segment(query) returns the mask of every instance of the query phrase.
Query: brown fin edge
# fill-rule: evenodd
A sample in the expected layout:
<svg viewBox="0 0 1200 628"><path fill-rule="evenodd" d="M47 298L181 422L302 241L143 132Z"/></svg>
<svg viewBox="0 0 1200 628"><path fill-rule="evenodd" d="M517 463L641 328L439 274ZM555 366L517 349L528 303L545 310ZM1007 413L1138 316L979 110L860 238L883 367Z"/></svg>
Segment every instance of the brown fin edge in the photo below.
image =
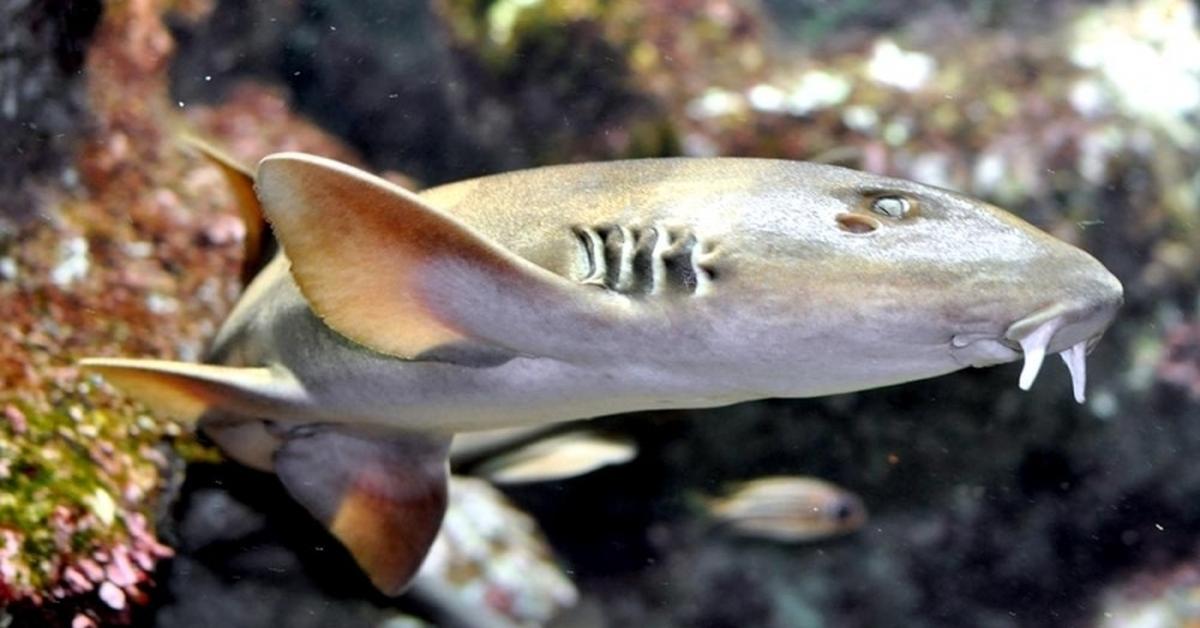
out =
<svg viewBox="0 0 1200 628"><path fill-rule="evenodd" d="M215 145L190 133L181 133L178 142L186 149L197 153L221 172L230 187L235 199L237 209L245 230L241 276L242 284L247 284L259 273L278 251L278 246L273 233L268 227L262 207L255 190L254 171Z"/></svg>
<svg viewBox="0 0 1200 628"><path fill-rule="evenodd" d="M104 358L92 357L79 360L79 366L86 371L97 373L115 387L148 406L154 411L189 423L194 422L212 408L221 408L249 416L267 413L303 398L303 392L295 381L275 370L258 367L247 368L152 359Z"/></svg>
<svg viewBox="0 0 1200 628"><path fill-rule="evenodd" d="M414 577L438 534L447 504L447 453L450 439L411 435L384 439L354 435L330 429L319 429L290 436L276 454L275 470L290 494L321 522L337 538L380 591L391 596L402 594Z"/></svg>

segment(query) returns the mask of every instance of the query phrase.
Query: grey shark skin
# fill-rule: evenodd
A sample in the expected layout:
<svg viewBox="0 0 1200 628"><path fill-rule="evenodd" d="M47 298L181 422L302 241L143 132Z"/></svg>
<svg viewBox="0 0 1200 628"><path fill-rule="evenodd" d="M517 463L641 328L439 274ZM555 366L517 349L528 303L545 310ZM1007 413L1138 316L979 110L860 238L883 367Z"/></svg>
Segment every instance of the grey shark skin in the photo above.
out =
<svg viewBox="0 0 1200 628"><path fill-rule="evenodd" d="M1111 322L1122 300L1122 285L1094 258L997 208L950 191L831 166L758 159L664 159L557 166L474 179L413 194L341 163L288 152L263 159L256 174L258 198L284 250L254 280L220 331L207 366L147 360L95 359L86 363L155 408L196 419L231 457L278 473L294 495L331 528L385 592L401 591L433 538L444 501L445 449L452 433L555 422L635 410L717 406L766 397L809 397L880 387L1026 357L1020 385L1029 388L1046 352L1063 354L1082 402L1085 354ZM399 533L413 546L397 552L387 541Z"/></svg>

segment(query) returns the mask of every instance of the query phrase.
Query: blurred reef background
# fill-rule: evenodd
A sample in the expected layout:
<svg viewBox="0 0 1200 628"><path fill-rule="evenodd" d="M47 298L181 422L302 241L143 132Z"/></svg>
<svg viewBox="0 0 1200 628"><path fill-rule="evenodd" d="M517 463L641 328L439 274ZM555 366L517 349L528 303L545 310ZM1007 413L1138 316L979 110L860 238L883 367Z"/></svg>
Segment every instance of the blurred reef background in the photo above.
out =
<svg viewBox="0 0 1200 628"><path fill-rule="evenodd" d="M1200 4L1183 0L856 1L786 0L55 0L5 0L0 7L0 382L0 599L8 625L324 626L513 625L606 626L1195 626L1200 614ZM476 479L457 479L449 525L423 590L396 602L374 595L340 548L284 497L275 479L230 465L178 426L147 414L73 366L85 354L196 359L238 295L242 226L218 171L177 145L185 129L208 139L248 163L277 150L306 150L366 167L413 187L540 164L665 155L745 155L824 161L949 187L996 203L1095 255L1123 280L1127 305L1090 360L1089 401L1074 405L1064 369L1049 369L1031 393L1018 391L1016 365L972 371L887 389L815 400L773 400L719 409L605 418L600 425L635 437L642 454L629 464L568 481L499 492ZM852 535L808 545L783 546L726 535L706 521L696 499L732 482L777 474L817 475L859 495L871 513L866 526Z"/></svg>

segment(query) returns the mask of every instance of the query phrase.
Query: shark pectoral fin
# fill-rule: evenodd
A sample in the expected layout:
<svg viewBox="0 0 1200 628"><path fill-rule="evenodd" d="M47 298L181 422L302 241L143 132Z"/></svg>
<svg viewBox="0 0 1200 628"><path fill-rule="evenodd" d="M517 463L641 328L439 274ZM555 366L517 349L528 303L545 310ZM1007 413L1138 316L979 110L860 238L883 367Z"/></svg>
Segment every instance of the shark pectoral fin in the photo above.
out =
<svg viewBox="0 0 1200 628"><path fill-rule="evenodd" d="M330 429L292 435L276 453L275 470L292 496L312 513L342 543L380 591L388 595L398 595L405 589L419 568L438 533L447 503L447 456L449 438L415 436L380 438L352 435Z"/></svg>
<svg viewBox="0 0 1200 628"><path fill-rule="evenodd" d="M267 227L263 210L254 189L254 172L220 149L194 135L184 134L179 138L182 144L198 153L221 172L234 195L237 208L245 229L241 278L244 284L249 282L266 264L276 252L277 246L272 233Z"/></svg>
<svg viewBox="0 0 1200 628"><path fill-rule="evenodd" d="M114 358L88 358L80 361L81 367L99 374L116 387L159 413L192 423L212 408L220 408L231 413L249 416L259 416L304 398L303 390L289 375L266 368L243 368L170 361Z"/></svg>
<svg viewBox="0 0 1200 628"><path fill-rule="evenodd" d="M291 273L315 312L336 332L377 351L408 359L449 343L482 343L523 354L562 357L560 351L583 330L599 329L630 313L630 299L590 286L581 286L521 258L416 195L379 178L331 160L292 152L265 157L257 171L257 190L267 216L291 262Z"/></svg>

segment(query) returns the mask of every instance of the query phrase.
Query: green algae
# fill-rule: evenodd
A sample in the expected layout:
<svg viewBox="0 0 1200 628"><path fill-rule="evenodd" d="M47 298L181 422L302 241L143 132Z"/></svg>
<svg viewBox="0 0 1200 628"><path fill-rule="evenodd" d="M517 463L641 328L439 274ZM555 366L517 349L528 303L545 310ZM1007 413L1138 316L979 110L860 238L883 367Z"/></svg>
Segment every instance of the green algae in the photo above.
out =
<svg viewBox="0 0 1200 628"><path fill-rule="evenodd" d="M73 393L45 408L18 399L2 403L6 420L0 426L0 528L17 548L6 557L4 566L6 595L14 599L46 589L58 580L63 569L75 560L118 545L136 545L155 502L146 496L156 494L166 461L161 443L177 440L187 451L202 451L189 437L177 438L182 434L177 424L154 421L128 407L91 407L84 398L90 386L83 384L81 394Z"/></svg>

